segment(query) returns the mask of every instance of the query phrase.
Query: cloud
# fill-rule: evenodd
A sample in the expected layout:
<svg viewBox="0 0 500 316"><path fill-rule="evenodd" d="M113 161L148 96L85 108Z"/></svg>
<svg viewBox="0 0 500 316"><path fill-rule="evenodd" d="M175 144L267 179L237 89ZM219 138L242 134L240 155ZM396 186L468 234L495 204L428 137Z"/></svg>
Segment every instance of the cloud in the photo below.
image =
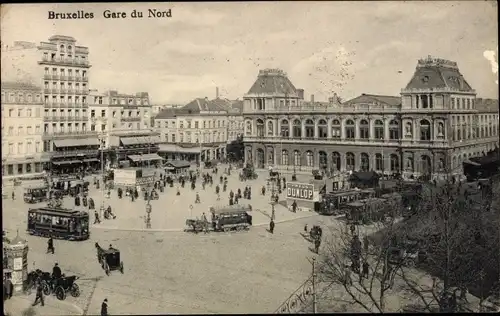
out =
<svg viewBox="0 0 500 316"><path fill-rule="evenodd" d="M483 56L489 61L491 65L491 69L492 73L496 75L496 79L495 82L498 86L498 63L496 57L495 58L496 54L495 51L487 50L488 51L484 51Z"/></svg>

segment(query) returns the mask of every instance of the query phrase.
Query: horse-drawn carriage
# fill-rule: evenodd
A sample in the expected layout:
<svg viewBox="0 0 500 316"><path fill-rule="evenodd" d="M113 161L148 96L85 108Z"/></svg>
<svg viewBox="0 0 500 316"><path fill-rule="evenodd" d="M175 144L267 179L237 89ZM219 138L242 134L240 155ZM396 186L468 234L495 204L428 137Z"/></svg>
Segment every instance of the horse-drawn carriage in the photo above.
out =
<svg viewBox="0 0 500 316"><path fill-rule="evenodd" d="M36 282L38 279L41 283L44 295L55 294L59 300L65 300L68 291L72 297L76 297L80 296L80 292L79 287L75 282L78 278L77 276L69 276L67 277L63 274L61 278L57 279L53 278L49 272L44 272L38 269L29 273L27 283L26 290L30 291L36 286Z"/></svg>
<svg viewBox="0 0 500 316"><path fill-rule="evenodd" d="M247 164L242 170L240 174L240 180L250 180L257 179L258 176L254 169L253 165L251 164Z"/></svg>
<svg viewBox="0 0 500 316"><path fill-rule="evenodd" d="M109 249L103 249L96 241L95 246L97 250L97 258L102 267L107 275L109 275L111 271L118 270L123 274L124 273L123 262L124 261L120 261L120 251L117 249L110 246Z"/></svg>
<svg viewBox="0 0 500 316"><path fill-rule="evenodd" d="M187 219L186 222L186 227L185 231L193 232L196 233L204 231L205 229L208 230L209 223L210 222L197 219Z"/></svg>

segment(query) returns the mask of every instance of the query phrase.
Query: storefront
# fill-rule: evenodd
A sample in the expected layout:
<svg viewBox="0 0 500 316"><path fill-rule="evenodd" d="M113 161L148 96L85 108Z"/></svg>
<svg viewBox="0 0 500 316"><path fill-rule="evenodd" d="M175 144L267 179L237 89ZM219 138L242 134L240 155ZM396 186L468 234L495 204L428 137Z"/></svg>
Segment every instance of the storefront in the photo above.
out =
<svg viewBox="0 0 500 316"><path fill-rule="evenodd" d="M137 156L149 154L156 154L158 151L158 146L157 144L159 140L157 136L129 136L125 137L119 136L119 145L113 149L116 161L111 162L117 165L121 164L125 161L130 162L130 156Z"/></svg>
<svg viewBox="0 0 500 316"><path fill-rule="evenodd" d="M128 158L131 162L130 166L135 167L140 167L138 168L147 167L153 167L157 168L160 167L164 158L155 153L150 154L130 155L129 154Z"/></svg>
<svg viewBox="0 0 500 316"><path fill-rule="evenodd" d="M320 187L316 185L311 183L307 183L287 182L286 187L287 205L288 209L293 210L293 203L295 202L297 206L296 211L313 211L319 208L320 196Z"/></svg>
<svg viewBox="0 0 500 316"><path fill-rule="evenodd" d="M168 161L164 164L164 168L170 173L176 175L187 174L191 166L191 163L187 161L178 160L174 160L172 161Z"/></svg>
<svg viewBox="0 0 500 316"><path fill-rule="evenodd" d="M26 157L18 159L10 158L2 159L2 178L6 180L10 179L35 177L43 175L44 170L48 169L50 165L50 157L37 156L35 157Z"/></svg>
<svg viewBox="0 0 500 316"><path fill-rule="evenodd" d="M161 156L168 160L174 160L195 161L199 161L202 150L199 146L193 147L184 147L174 144L160 144L158 151Z"/></svg>
<svg viewBox="0 0 500 316"><path fill-rule="evenodd" d="M86 138L84 139L70 139L54 140L54 144L55 150L51 159L51 170L53 174L70 174L79 173L84 171L91 172L100 170L100 150L99 152L100 143L97 138Z"/></svg>

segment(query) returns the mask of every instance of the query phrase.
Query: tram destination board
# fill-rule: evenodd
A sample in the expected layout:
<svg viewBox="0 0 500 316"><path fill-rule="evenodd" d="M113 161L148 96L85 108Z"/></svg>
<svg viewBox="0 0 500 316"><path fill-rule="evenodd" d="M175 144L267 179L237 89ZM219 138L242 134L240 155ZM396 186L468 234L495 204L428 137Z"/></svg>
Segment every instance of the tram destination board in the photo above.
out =
<svg viewBox="0 0 500 316"><path fill-rule="evenodd" d="M304 200L313 201L314 197L314 185L312 184L300 183L287 183L287 198Z"/></svg>

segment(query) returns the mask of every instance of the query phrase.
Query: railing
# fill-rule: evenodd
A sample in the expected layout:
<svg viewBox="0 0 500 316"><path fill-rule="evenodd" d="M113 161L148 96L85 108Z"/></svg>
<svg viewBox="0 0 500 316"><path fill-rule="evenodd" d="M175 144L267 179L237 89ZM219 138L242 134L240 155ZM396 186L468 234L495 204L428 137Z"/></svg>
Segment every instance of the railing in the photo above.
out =
<svg viewBox="0 0 500 316"><path fill-rule="evenodd" d="M312 106L278 107L269 109L261 110L253 110L247 111L245 108L243 111L243 115L254 114L266 114L277 113L281 114L290 113L290 114L297 113L350 113L380 112L384 113L393 114L397 111L399 111L399 107L382 106L372 105L353 105L352 107L342 106L335 106L331 105L327 106L322 106L318 105L316 106Z"/></svg>
<svg viewBox="0 0 500 316"><path fill-rule="evenodd" d="M58 64L74 66L79 66L77 65L85 66L89 65L89 64L88 60L81 60L70 58L62 58L59 57L55 58L44 58L40 61L37 63L42 64Z"/></svg>
<svg viewBox="0 0 500 316"><path fill-rule="evenodd" d="M74 89L74 94L79 95L83 94L82 93L82 90L76 89L75 91Z"/></svg>
<svg viewBox="0 0 500 316"><path fill-rule="evenodd" d="M89 49L86 47L75 46L75 53L80 53L87 54L89 53Z"/></svg>
<svg viewBox="0 0 500 316"><path fill-rule="evenodd" d="M54 156L61 157L67 157L79 155L92 155L96 154L96 156L99 152L99 149L78 149L80 150L62 151L57 151L51 152L51 154L54 158Z"/></svg>
<svg viewBox="0 0 500 316"><path fill-rule="evenodd" d="M75 81L79 82L83 79L80 77L76 76L75 79Z"/></svg>
<svg viewBox="0 0 500 316"><path fill-rule="evenodd" d="M84 82L88 82L88 77L82 77L82 81Z"/></svg>
<svg viewBox="0 0 500 316"><path fill-rule="evenodd" d="M74 94L75 92L75 90L73 89L68 89L67 92L69 94Z"/></svg>
<svg viewBox="0 0 500 316"><path fill-rule="evenodd" d="M51 93L51 89L44 88L46 89L43 90L45 94L47 94Z"/></svg>
<svg viewBox="0 0 500 316"><path fill-rule="evenodd" d="M258 141L259 142L266 141L264 142L281 143L279 142L288 143L297 143L306 141L312 143L323 144L327 143L351 145L368 145L379 144L396 145L400 143L400 140L391 140L387 139L383 140L377 139L358 139L350 140L352 139L328 138L292 137L266 136L244 136L244 141L254 142Z"/></svg>
<svg viewBox="0 0 500 316"><path fill-rule="evenodd" d="M66 131L58 131L56 132L44 132L43 136L46 137L65 136L75 136L82 135L87 136L92 135L96 135L99 133L96 131L70 131L72 132Z"/></svg>
<svg viewBox="0 0 500 316"><path fill-rule="evenodd" d="M59 90L59 94L60 93L64 94L67 93L67 89L65 88L60 88Z"/></svg>
<svg viewBox="0 0 500 316"><path fill-rule="evenodd" d="M124 122L134 122L141 121L141 117L123 117L120 119Z"/></svg>
<svg viewBox="0 0 500 316"><path fill-rule="evenodd" d="M48 74L44 74L43 78L46 80L52 80L52 78L53 80L52 75Z"/></svg>
<svg viewBox="0 0 500 316"><path fill-rule="evenodd" d="M82 94L89 94L89 89L83 89L82 92Z"/></svg>
<svg viewBox="0 0 500 316"><path fill-rule="evenodd" d="M74 76L67 76L67 80L69 81L73 81L74 80Z"/></svg>

